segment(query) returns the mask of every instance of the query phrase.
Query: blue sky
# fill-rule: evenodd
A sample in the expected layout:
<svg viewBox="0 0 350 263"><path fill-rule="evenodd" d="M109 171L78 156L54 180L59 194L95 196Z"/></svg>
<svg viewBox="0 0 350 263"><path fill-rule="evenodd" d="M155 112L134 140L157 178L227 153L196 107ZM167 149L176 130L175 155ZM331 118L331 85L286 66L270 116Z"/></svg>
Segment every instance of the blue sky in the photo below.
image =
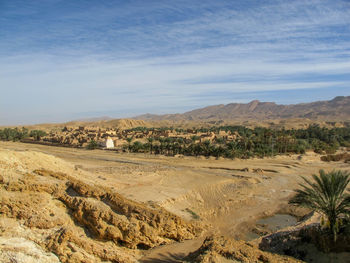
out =
<svg viewBox="0 0 350 263"><path fill-rule="evenodd" d="M181 112L208 105L236 102L248 102L255 99L287 104L330 99L339 95L350 95L350 1L325 0L283 1L217 0L165 1L141 0L137 1L39 0L32 1L0 0L0 125L66 121L74 119L107 115L114 117L128 117L146 113L170 113Z"/></svg>

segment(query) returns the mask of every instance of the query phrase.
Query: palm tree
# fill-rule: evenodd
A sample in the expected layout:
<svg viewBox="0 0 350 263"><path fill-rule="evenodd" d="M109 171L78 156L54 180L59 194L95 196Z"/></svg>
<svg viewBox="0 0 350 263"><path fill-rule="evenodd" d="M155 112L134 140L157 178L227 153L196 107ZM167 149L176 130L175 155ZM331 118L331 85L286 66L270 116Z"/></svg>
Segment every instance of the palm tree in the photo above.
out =
<svg viewBox="0 0 350 263"><path fill-rule="evenodd" d="M139 152L141 149L142 151L143 145L141 142L137 141L135 141L131 147L131 148L133 151L134 152Z"/></svg>
<svg viewBox="0 0 350 263"><path fill-rule="evenodd" d="M154 138L150 137L151 138L147 138L148 141L150 145L150 154L152 154L153 148L153 146Z"/></svg>
<svg viewBox="0 0 350 263"><path fill-rule="evenodd" d="M126 138L128 145L128 150L130 153L131 149L131 143L133 139L133 136L131 137Z"/></svg>
<svg viewBox="0 0 350 263"><path fill-rule="evenodd" d="M334 242L336 241L338 230L339 232L339 225L341 217L350 214L350 195L345 193L346 188L350 181L350 173L343 171L334 171L327 173L323 170L319 170L319 176L313 174L314 183L303 177L302 177L307 185L300 185L304 188L302 189L295 190L297 194L291 199L289 203L312 209L324 215L327 220L327 225L329 224L330 231L333 234Z"/></svg>
<svg viewBox="0 0 350 263"><path fill-rule="evenodd" d="M198 139L199 141L200 137L195 135L191 136L191 138L193 145Z"/></svg>
<svg viewBox="0 0 350 263"><path fill-rule="evenodd" d="M166 137L168 138L165 138L165 149L167 150L167 154L168 156L170 155L170 151L172 147L171 146L171 141L172 141L170 137Z"/></svg>
<svg viewBox="0 0 350 263"><path fill-rule="evenodd" d="M236 143L233 141L231 141L226 145L227 149L227 155L231 157L232 159L235 155L235 153Z"/></svg>
<svg viewBox="0 0 350 263"><path fill-rule="evenodd" d="M165 138L161 137L159 137L158 140L160 142L159 151L160 149L160 154L163 154L164 146L165 148L164 142L165 144Z"/></svg>
<svg viewBox="0 0 350 263"><path fill-rule="evenodd" d="M203 142L204 152L207 157L210 155L210 147L211 143L210 140L206 140Z"/></svg>

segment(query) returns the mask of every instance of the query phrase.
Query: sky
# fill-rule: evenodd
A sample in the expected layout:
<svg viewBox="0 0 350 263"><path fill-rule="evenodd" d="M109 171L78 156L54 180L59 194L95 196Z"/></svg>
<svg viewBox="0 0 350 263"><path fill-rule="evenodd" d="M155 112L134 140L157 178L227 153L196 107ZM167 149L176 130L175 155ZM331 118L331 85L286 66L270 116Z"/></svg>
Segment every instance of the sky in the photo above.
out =
<svg viewBox="0 0 350 263"><path fill-rule="evenodd" d="M350 95L350 0L306 0L302 1L236 0L116 0L34 0L0 0L0 125L13 125L50 122L62 122L77 119L104 116L123 118L146 113L158 114L183 112L204 106L237 102L245 103L257 99L261 101L273 101L280 104L291 104L331 99L336 96Z"/></svg>

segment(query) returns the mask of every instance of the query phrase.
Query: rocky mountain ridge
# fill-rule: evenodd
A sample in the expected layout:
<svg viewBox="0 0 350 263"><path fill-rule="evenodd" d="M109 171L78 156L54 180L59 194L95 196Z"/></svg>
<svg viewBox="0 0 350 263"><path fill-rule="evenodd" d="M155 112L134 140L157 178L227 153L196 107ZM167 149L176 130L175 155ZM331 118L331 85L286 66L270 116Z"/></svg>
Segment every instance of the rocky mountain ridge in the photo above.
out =
<svg viewBox="0 0 350 263"><path fill-rule="evenodd" d="M286 105L277 104L273 102L261 102L257 100L254 100L246 104L242 103L235 103L215 105L189 111L182 114L168 114L162 115L146 114L135 117L134 119L149 121L160 121L164 120L179 121L200 121L223 120L259 120L280 119L303 118L322 121L350 121L350 96L338 96L331 100L327 101L319 101L310 103L306 103Z"/></svg>

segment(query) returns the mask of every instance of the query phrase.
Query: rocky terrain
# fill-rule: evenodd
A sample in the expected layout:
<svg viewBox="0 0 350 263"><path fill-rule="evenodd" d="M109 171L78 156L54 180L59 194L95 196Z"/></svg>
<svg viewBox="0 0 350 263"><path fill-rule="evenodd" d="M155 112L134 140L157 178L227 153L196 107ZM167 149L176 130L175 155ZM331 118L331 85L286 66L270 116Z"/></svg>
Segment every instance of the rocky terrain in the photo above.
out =
<svg viewBox="0 0 350 263"><path fill-rule="evenodd" d="M180 121L184 120L191 121L214 121L220 120L224 121L233 120L256 120L260 121L279 119L293 119L297 118L314 120L331 121L350 121L350 96L344 97L339 96L329 101L322 101L290 105L280 105L273 102L261 102L257 100L252 101L246 104L238 103L232 103L225 105L216 105L194 110L180 114L153 115L149 114L141 115L134 118L137 119L149 121L160 120L165 120Z"/></svg>
<svg viewBox="0 0 350 263"><path fill-rule="evenodd" d="M136 262L139 250L147 249L164 244L193 238L199 235L201 231L201 226L189 223L157 206L149 207L124 198L111 189L97 185L90 181L78 179L84 177L81 171L75 170L71 165L51 156L35 152L15 152L1 149L0 156L1 189L0 187L1 205L0 212L1 250L0 261L5 262L33 262L39 258L43 262L106 262Z"/></svg>
<svg viewBox="0 0 350 263"><path fill-rule="evenodd" d="M313 153L307 153L302 156L281 156L274 158L243 160L207 159L191 157L171 157L136 154L124 154L98 150L90 150L8 142L0 142L0 240L0 262L208 262L298 262L294 258L283 256L283 247L265 245L279 243L273 236L264 240L265 246L258 247L263 240L247 242L247 233L255 228L258 219L279 213L299 215L299 213L288 208L286 203L298 184L300 174L308 176L320 169L349 169L349 164L342 162L329 163L321 161L319 156ZM286 245L291 243L286 239Z"/></svg>
<svg viewBox="0 0 350 263"><path fill-rule="evenodd" d="M188 262L194 262L205 263L216 262L220 263L231 262L243 262L245 263L262 262L278 263L287 262L292 263L303 262L286 256L281 256L277 254L273 254L257 250L254 246L249 243L226 238L222 236L211 236L206 238L201 247L197 250L189 255L185 260Z"/></svg>

